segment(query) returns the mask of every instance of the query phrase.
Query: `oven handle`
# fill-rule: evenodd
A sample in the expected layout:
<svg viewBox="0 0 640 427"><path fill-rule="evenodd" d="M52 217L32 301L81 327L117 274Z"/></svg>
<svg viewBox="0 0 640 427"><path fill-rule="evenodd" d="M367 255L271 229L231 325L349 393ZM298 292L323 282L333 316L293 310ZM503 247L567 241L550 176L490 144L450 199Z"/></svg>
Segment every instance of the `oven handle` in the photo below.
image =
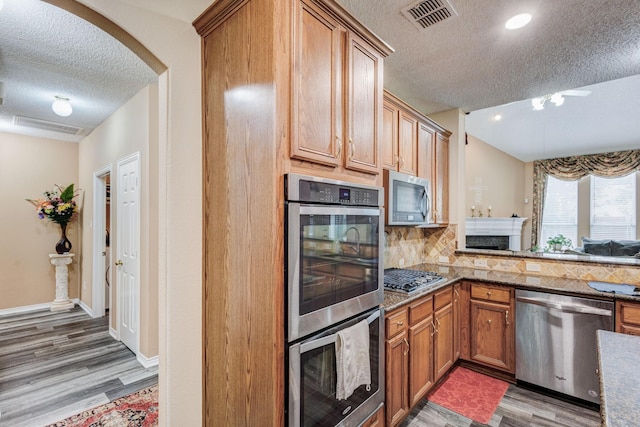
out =
<svg viewBox="0 0 640 427"><path fill-rule="evenodd" d="M329 335L320 338L311 340L307 342L300 344L300 352L301 354L314 349L327 345L331 344L336 342L337 337L337 333ZM380 310L373 313L366 319L368 324L370 324L378 318L380 317Z"/></svg>

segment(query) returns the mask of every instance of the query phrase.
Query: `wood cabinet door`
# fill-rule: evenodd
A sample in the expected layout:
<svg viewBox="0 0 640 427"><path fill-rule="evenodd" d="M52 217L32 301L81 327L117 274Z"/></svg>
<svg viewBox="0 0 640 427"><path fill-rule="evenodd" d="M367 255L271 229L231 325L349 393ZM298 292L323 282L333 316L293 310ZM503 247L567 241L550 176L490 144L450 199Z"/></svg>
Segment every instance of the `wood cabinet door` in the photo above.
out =
<svg viewBox="0 0 640 427"><path fill-rule="evenodd" d="M435 139L435 167L434 188L434 203L433 212L434 222L441 224L448 224L449 220L449 142L448 138L438 132Z"/></svg>
<svg viewBox="0 0 640 427"><path fill-rule="evenodd" d="M417 176L422 178L429 179L433 185L435 164L434 160L435 148L435 139L436 131L424 123L420 122L418 124L418 136L417 159ZM433 202L433 187L432 189L432 193L429 197Z"/></svg>
<svg viewBox="0 0 640 427"><path fill-rule="evenodd" d="M385 101L383 102L382 119L381 153L381 162L383 168L396 171L398 163L398 119L399 111L395 106Z"/></svg>
<svg viewBox="0 0 640 427"><path fill-rule="evenodd" d="M384 427L384 407L381 407L367 420L360 426L362 427Z"/></svg>
<svg viewBox="0 0 640 427"><path fill-rule="evenodd" d="M640 304L627 301L616 301L615 310L616 308L615 327L616 332L634 335L640 335Z"/></svg>
<svg viewBox="0 0 640 427"><path fill-rule="evenodd" d="M453 366L454 360L453 337L454 333L453 329L454 325L453 314L453 303L449 303L435 312L434 321L436 328L436 332L434 336L434 381L438 381Z"/></svg>
<svg viewBox="0 0 640 427"><path fill-rule="evenodd" d="M460 343L461 321L461 283L456 283L453 287L453 293L454 291L453 300L453 351L454 363L460 358Z"/></svg>
<svg viewBox="0 0 640 427"><path fill-rule="evenodd" d="M417 174L417 118L401 110L399 112L399 166L398 168L399 172L415 175Z"/></svg>
<svg viewBox="0 0 640 427"><path fill-rule="evenodd" d="M433 314L429 316L409 328L409 395L410 407L414 406L423 398L434 383L433 372L433 348L432 344L433 338Z"/></svg>
<svg viewBox="0 0 640 427"><path fill-rule="evenodd" d="M385 408L387 425L392 426L396 424L405 417L409 410L409 402L407 382L408 376L408 348L407 333L405 331L386 341L385 380Z"/></svg>
<svg viewBox="0 0 640 427"><path fill-rule="evenodd" d="M347 45L346 118L347 128L346 132L347 138L347 149L345 167L351 169L364 172L377 173L381 172L379 154L380 135L382 131L381 119L383 84L383 59L359 37L349 32Z"/></svg>
<svg viewBox="0 0 640 427"><path fill-rule="evenodd" d="M343 151L342 131L343 127L342 94L343 47L344 29L327 14L312 4L302 0L297 5L295 20L294 54L292 76L292 116L291 157L334 166L340 165Z"/></svg>
<svg viewBox="0 0 640 427"><path fill-rule="evenodd" d="M512 373L515 373L515 340L513 324L513 312L511 305L472 300L470 304L471 330L471 360Z"/></svg>

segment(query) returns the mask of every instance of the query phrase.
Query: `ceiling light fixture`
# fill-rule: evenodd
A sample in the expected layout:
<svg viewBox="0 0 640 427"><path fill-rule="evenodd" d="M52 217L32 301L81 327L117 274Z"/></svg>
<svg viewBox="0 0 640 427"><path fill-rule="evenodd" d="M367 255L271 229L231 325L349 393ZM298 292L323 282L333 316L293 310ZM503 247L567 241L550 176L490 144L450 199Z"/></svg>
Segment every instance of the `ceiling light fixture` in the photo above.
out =
<svg viewBox="0 0 640 427"><path fill-rule="evenodd" d="M506 29L513 30L521 28L528 24L532 20L532 15L527 13L522 13L512 17L506 22L505 27Z"/></svg>
<svg viewBox="0 0 640 427"><path fill-rule="evenodd" d="M52 105L52 109L54 113L62 117L66 117L72 114L72 108L68 98L63 97L59 96L55 96L55 100Z"/></svg>
<svg viewBox="0 0 640 427"><path fill-rule="evenodd" d="M535 98L532 99L531 102L533 109L538 111L544 109L544 105L546 101L550 101L552 103L557 107L563 104L565 99L561 93L553 93L555 94L550 94Z"/></svg>
<svg viewBox="0 0 640 427"><path fill-rule="evenodd" d="M496 121L500 121L502 119L502 115L501 114L498 114L494 115L493 119Z"/></svg>

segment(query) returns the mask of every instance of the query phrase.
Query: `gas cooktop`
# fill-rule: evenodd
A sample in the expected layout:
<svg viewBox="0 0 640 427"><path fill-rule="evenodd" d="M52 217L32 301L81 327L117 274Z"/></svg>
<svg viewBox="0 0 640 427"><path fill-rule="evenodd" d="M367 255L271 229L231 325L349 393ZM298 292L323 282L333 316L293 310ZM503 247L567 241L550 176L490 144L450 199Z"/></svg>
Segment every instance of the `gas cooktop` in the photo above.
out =
<svg viewBox="0 0 640 427"><path fill-rule="evenodd" d="M441 282L445 278L438 274L433 272L405 269L392 268L384 270L384 289L390 291L405 294L411 294Z"/></svg>

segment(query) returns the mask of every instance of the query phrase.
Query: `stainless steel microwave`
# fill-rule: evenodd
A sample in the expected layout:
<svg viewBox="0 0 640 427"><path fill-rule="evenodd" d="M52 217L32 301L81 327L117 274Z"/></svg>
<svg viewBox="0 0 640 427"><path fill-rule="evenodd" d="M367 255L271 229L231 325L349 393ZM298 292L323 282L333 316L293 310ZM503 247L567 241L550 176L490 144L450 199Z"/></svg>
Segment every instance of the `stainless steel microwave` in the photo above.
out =
<svg viewBox="0 0 640 427"><path fill-rule="evenodd" d="M384 170L384 187L386 220L385 225L408 225L423 226L430 224L431 194L431 189L429 180L423 178L388 170Z"/></svg>

